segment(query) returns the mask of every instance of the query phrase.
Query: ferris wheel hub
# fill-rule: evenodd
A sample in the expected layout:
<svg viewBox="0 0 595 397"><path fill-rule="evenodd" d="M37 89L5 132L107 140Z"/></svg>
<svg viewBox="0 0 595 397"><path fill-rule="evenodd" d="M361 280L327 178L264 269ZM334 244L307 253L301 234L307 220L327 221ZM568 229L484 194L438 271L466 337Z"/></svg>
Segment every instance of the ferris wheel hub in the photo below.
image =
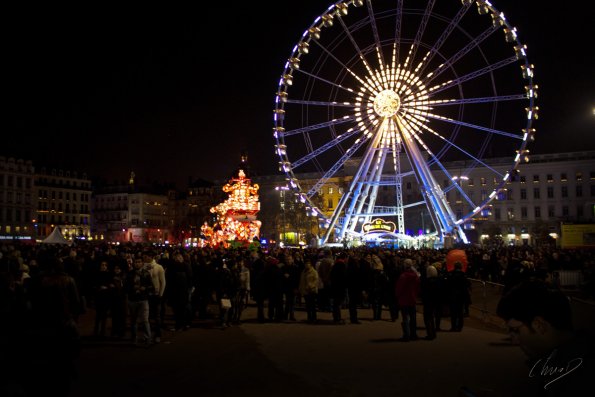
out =
<svg viewBox="0 0 595 397"><path fill-rule="evenodd" d="M397 93L392 90L387 89L382 91L377 94L374 100L374 110L379 116L384 117L390 117L396 114L400 108L401 102L400 98Z"/></svg>

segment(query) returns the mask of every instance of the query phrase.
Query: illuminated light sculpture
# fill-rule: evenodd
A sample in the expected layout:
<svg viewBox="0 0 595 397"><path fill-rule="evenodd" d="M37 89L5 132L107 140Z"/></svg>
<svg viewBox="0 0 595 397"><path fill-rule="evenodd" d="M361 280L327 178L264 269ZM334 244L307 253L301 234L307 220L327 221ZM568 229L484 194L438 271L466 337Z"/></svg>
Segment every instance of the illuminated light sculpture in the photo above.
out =
<svg viewBox="0 0 595 397"><path fill-rule="evenodd" d="M236 176L232 177L227 184L223 186L222 190L228 194L228 198L216 206L211 208L210 212L216 214L217 218L216 225L212 228L206 223L201 227L201 231L204 237L203 245L230 247L232 242L248 245L259 238L261 223L256 216L260 209L260 205L258 193L259 188L258 184L252 184L251 179L247 177L243 169L240 169Z"/></svg>
<svg viewBox="0 0 595 397"><path fill-rule="evenodd" d="M429 231L443 245L453 238L462 243L468 243L464 225L473 221L506 186L509 177L528 156L527 146L534 138L533 122L539 118L533 65L529 62L526 45L521 42L516 27L488 0L422 0L414 2L367 0L338 0L325 9L299 37L281 73L274 105L273 129L280 169L286 174L289 186L304 203L322 216L326 227L321 243L356 243L365 237L367 231L361 227L379 216L394 222L397 227L396 234L405 234L428 214L434 229ZM317 199L320 191L335 177L347 170L352 178L331 214L318 208ZM482 177L490 181L490 185L476 189L468 186ZM469 182L464 185L452 175L465 176ZM297 175L308 175L307 180L300 181ZM453 201L460 202L457 208L450 206ZM455 172L452 164L461 164Z"/></svg>

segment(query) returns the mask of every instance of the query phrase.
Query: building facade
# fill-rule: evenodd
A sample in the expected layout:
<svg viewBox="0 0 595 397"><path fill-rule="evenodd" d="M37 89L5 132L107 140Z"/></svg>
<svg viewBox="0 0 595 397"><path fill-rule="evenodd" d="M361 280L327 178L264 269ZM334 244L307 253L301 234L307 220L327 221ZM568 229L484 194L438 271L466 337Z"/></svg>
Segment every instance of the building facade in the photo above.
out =
<svg viewBox="0 0 595 397"><path fill-rule="evenodd" d="M536 244L545 238L550 238L560 245L561 225L565 223L595 223L595 151L532 155L530 161L520 164L516 174L511 176L504 188L500 190L485 208L461 226L471 242L480 243L488 237L498 236L508 245ZM266 218L269 210L277 214L272 233L281 241L310 243L305 237L306 232L319 235L324 232L324 225L319 222L317 230L298 216L299 212L315 217L308 206L300 206L293 193L287 187L286 181L278 177L273 184L262 183L261 190L262 204L261 219ZM443 163L449 174L460 178L459 184L464 193L473 200L483 200L494 190L496 183L493 179L494 173L488 169L474 168L473 178L458 174L469 167L469 163L453 161ZM344 167L341 174L330 179L312 199L327 218L331 215L341 196L348 190L352 174L358 162L356 158ZM434 232L435 228L427 207L421 206L418 212L412 212L405 220L406 234L415 235ZM409 179L402 185L403 203L409 203L422 200L421 192L415 180ZM463 196L459 190L451 189L444 193L458 220L464 215ZM379 189L376 206L394 202L395 192L394 186L383 186ZM504 174L508 170L510 159L491 158L485 161L490 167ZM295 174L304 192L317 180L315 175L305 174ZM443 187L452 186L452 181L444 180L445 172L434 170L434 177ZM276 199L276 205L268 204L264 198L270 195ZM263 222L263 231L271 226Z"/></svg>
<svg viewBox="0 0 595 397"><path fill-rule="evenodd" d="M37 219L37 214L34 209L36 208L37 197L34 183L35 171L32 162L20 159L8 158L0 156L0 240L29 240L34 239L36 235L34 225Z"/></svg>
<svg viewBox="0 0 595 397"><path fill-rule="evenodd" d="M65 238L71 240L76 238L87 239L91 236L90 216L91 197L92 189L91 182L84 173L79 174L75 171L66 171L58 169L51 169L41 168L39 172L35 174L34 182L37 200L35 211L36 215L34 223L35 233L35 238L39 240L47 237L57 226Z"/></svg>

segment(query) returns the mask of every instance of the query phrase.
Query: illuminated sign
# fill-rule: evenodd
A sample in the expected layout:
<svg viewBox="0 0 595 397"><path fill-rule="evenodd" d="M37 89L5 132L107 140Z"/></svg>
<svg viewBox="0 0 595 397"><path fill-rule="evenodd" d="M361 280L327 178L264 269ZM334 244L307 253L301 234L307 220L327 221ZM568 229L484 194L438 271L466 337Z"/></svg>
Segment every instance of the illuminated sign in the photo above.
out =
<svg viewBox="0 0 595 397"><path fill-rule="evenodd" d="M362 224L362 231L367 234L368 233L372 233L387 232L394 233L396 229L396 224L393 222L387 222L382 219L378 218L379 219L374 219L370 222Z"/></svg>

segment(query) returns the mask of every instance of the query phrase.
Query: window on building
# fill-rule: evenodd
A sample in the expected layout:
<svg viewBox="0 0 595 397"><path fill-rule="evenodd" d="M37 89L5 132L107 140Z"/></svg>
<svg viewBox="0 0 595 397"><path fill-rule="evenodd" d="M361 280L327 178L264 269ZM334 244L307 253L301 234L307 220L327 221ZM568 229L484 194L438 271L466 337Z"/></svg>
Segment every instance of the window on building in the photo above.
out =
<svg viewBox="0 0 595 397"><path fill-rule="evenodd" d="M554 198L554 191L553 187L549 186L548 188L547 186L547 198Z"/></svg>
<svg viewBox="0 0 595 397"><path fill-rule="evenodd" d="M561 173L560 175L560 179L562 182L566 182L567 180L567 174L565 173Z"/></svg>
<svg viewBox="0 0 595 397"><path fill-rule="evenodd" d="M555 218L555 207L551 205L549 206L548 207L548 218Z"/></svg>
<svg viewBox="0 0 595 397"><path fill-rule="evenodd" d="M495 208L494 215L496 221L502 220L501 219L501 212L500 208Z"/></svg>
<svg viewBox="0 0 595 397"><path fill-rule="evenodd" d="M338 192L341 196L342 195L344 191L342 187L341 187L339 189L338 187Z"/></svg>
<svg viewBox="0 0 595 397"><path fill-rule="evenodd" d="M533 195L534 199L539 199L540 197L540 189L538 188L534 188L533 191Z"/></svg>
<svg viewBox="0 0 595 397"><path fill-rule="evenodd" d="M520 176L520 182L521 184L525 184L526 182L526 177L524 176Z"/></svg>
<svg viewBox="0 0 595 397"><path fill-rule="evenodd" d="M526 200L527 198L527 194L526 189L522 188L521 190L520 188L520 199L522 200Z"/></svg>
<svg viewBox="0 0 595 397"><path fill-rule="evenodd" d="M581 205L577 205L576 211L577 213L577 218L582 218L584 214L583 209L584 207Z"/></svg>
<svg viewBox="0 0 595 397"><path fill-rule="evenodd" d="M510 220L514 220L515 217L514 208L508 208L507 211L507 219Z"/></svg>
<svg viewBox="0 0 595 397"><path fill-rule="evenodd" d="M328 194L333 194L333 187L329 187L328 190Z"/></svg>
<svg viewBox="0 0 595 397"><path fill-rule="evenodd" d="M577 181L582 181L582 172L578 172L575 174L576 180Z"/></svg>
<svg viewBox="0 0 595 397"><path fill-rule="evenodd" d="M537 219L541 218L541 211L540 206L535 206L534 209L534 215L535 219Z"/></svg>
<svg viewBox="0 0 595 397"><path fill-rule="evenodd" d="M547 177L547 182L549 183L553 183L554 179L553 178L553 174L547 174L546 179Z"/></svg>
<svg viewBox="0 0 595 397"><path fill-rule="evenodd" d="M576 188L576 197L581 197L583 196L583 192L582 185L577 185Z"/></svg>
<svg viewBox="0 0 595 397"><path fill-rule="evenodd" d="M562 206L562 216L564 217L568 217L569 215L569 207L567 205L563 205L565 206Z"/></svg>
<svg viewBox="0 0 595 397"><path fill-rule="evenodd" d="M19 175L16 179L16 187L18 188L22 188L23 186L23 178L20 176Z"/></svg>
<svg viewBox="0 0 595 397"><path fill-rule="evenodd" d="M485 186L486 184L486 178L482 178L484 177L480 178L480 182L482 186Z"/></svg>
<svg viewBox="0 0 595 397"><path fill-rule="evenodd" d="M474 186L474 182L473 178L469 178L468 181L468 186Z"/></svg>
<svg viewBox="0 0 595 397"><path fill-rule="evenodd" d="M507 200L513 200L513 191L512 189L508 189L506 192L507 196Z"/></svg>
<svg viewBox="0 0 595 397"><path fill-rule="evenodd" d="M533 183L539 183L540 179L539 175L533 175Z"/></svg>
<svg viewBox="0 0 595 397"><path fill-rule="evenodd" d="M595 185L591 185L590 188L590 195L591 197L595 196Z"/></svg>
<svg viewBox="0 0 595 397"><path fill-rule="evenodd" d="M328 209L332 209L334 208L333 204L333 200L334 199L330 198L328 200Z"/></svg>
<svg viewBox="0 0 595 397"><path fill-rule="evenodd" d="M566 186L561 186L561 197L563 198L567 198L568 196L568 187Z"/></svg>
<svg viewBox="0 0 595 397"><path fill-rule="evenodd" d="M487 191L484 189L482 189L480 193L481 193L481 200L483 201L487 199Z"/></svg>
<svg viewBox="0 0 595 397"><path fill-rule="evenodd" d="M527 219L528 214L527 207L521 207L521 219Z"/></svg>
<svg viewBox="0 0 595 397"><path fill-rule="evenodd" d="M407 182L406 185L406 189L410 190L412 186L411 182Z"/></svg>

